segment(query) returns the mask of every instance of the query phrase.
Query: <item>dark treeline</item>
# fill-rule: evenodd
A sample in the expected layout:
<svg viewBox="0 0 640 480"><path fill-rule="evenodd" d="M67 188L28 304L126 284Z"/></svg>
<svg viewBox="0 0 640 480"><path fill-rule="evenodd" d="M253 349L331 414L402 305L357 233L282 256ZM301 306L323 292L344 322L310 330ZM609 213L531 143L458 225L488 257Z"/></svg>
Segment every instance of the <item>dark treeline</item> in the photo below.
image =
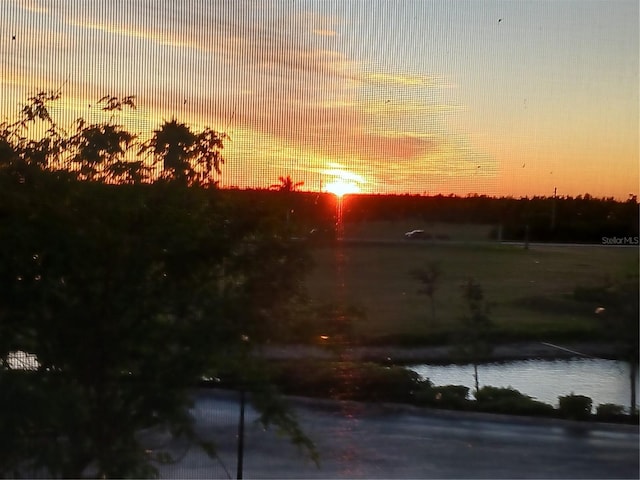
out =
<svg viewBox="0 0 640 480"><path fill-rule="evenodd" d="M568 196L524 198L477 196L461 197L457 196L381 195L349 195L343 199L343 222L395 221L414 219L426 222L486 224L495 225L491 236L496 239L501 235L503 240L523 240L528 232L530 241L587 242L603 243L603 238L619 238L621 242L634 243L639 233L639 210L635 195L623 202L610 198L596 198L587 194L574 197ZM283 214L295 219L302 229L316 227L326 228L335 222L337 200L332 194L308 192L287 192L268 190L224 190L226 195L245 198L249 202L260 204L279 204Z"/></svg>
<svg viewBox="0 0 640 480"><path fill-rule="evenodd" d="M601 242L603 237L638 237L638 205L636 197L632 197L626 202L618 202L611 198L599 199L588 195L573 197L496 198L485 196L458 197L454 196L381 196L369 195L349 198L350 207L345 209L345 217L351 221L372 220L395 220L403 218L419 218L427 222L494 224L496 228L494 235L498 235L498 226L502 225L502 238L506 240L523 240L528 225L530 239L541 241L560 241Z"/></svg>

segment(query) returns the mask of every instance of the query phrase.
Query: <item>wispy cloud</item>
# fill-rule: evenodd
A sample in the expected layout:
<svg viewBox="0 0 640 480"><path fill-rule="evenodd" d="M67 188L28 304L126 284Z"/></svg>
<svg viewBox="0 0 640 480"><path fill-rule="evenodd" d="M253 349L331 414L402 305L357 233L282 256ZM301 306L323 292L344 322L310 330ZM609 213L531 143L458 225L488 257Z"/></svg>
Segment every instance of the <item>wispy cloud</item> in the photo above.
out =
<svg viewBox="0 0 640 480"><path fill-rule="evenodd" d="M416 115L435 114L452 112L464 110L464 106L452 104L426 104L418 101L398 102L394 102L390 100L384 101L368 102L362 106L365 111L370 114L376 114L388 116L399 115Z"/></svg>
<svg viewBox="0 0 640 480"><path fill-rule="evenodd" d="M198 46L188 42L182 41L174 36L169 36L165 35L161 32L147 31L131 26L121 26L112 24L89 21L77 21L70 18L67 22L69 25L83 29L98 31L110 35L116 35L141 40L154 42L160 45L166 46L188 48L195 48Z"/></svg>
<svg viewBox="0 0 640 480"><path fill-rule="evenodd" d="M271 170L280 169L280 175L296 170L302 175L332 175L341 172L340 177L377 189L391 184L383 176L399 167L398 178L408 179L419 172L432 175L446 169L443 158L462 163L472 154L447 137L445 117L464 108L441 94L452 86L448 78L434 73L372 71L370 67L348 57L339 29L349 28L338 19L313 13L278 10L278 4L247 2L205 2L193 4L198 8L189 11L182 3L146 1L131 2L125 10L118 10L108 1L95 0L88 9L81 1L68 8L62 3L48 0L31 7L32 15L45 13L65 25L63 37L49 47L64 50L65 66L74 98L89 95L88 102L106 93L137 95L140 106L148 113L145 126L174 114L194 123L229 131L233 140L226 148L228 175L245 176L245 181L271 183L278 177L266 178L264 173L246 173L247 162L269 162ZM243 183L231 178L226 185ZM340 169L331 168L331 163L342 165ZM24 76L35 69L25 67ZM52 76L61 74L62 70L55 70ZM43 69L40 79L48 77Z"/></svg>
<svg viewBox="0 0 640 480"><path fill-rule="evenodd" d="M379 72L370 72L368 73L363 73L358 76L363 82L380 85L393 85L409 87L443 87L449 85L442 76L434 75L398 74Z"/></svg>
<svg viewBox="0 0 640 480"><path fill-rule="evenodd" d="M336 35L336 31L332 30L324 29L314 29L313 32L316 35L323 36L327 36L331 37Z"/></svg>
<svg viewBox="0 0 640 480"><path fill-rule="evenodd" d="M37 13L45 13L48 11L46 7L36 0L15 0L18 5L23 9L30 12Z"/></svg>

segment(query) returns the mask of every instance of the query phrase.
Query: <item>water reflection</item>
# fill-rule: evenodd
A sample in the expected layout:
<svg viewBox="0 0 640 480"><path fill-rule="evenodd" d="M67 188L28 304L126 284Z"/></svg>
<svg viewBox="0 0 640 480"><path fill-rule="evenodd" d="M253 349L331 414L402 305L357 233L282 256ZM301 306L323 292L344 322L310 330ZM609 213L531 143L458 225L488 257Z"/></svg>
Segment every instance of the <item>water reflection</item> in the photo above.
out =
<svg viewBox="0 0 640 480"><path fill-rule="evenodd" d="M630 403L630 369L628 364L619 361L599 359L580 359L565 360L530 360L487 364L479 366L479 376L480 386L511 387L538 400L558 407L558 397L573 393L592 397L594 409L598 404L613 403L628 407ZM424 378L428 378L436 385L465 385L472 391L474 387L473 365L415 365L409 367ZM640 375L636 382L637 394Z"/></svg>

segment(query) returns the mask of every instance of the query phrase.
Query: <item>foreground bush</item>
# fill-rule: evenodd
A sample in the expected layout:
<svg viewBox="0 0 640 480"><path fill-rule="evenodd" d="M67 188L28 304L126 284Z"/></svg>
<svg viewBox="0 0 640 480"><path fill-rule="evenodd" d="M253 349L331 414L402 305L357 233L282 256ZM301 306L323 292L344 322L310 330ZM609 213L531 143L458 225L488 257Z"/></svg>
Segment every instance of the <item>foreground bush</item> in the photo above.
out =
<svg viewBox="0 0 640 480"><path fill-rule="evenodd" d="M596 419L603 422L622 423L631 423L638 424L638 413L637 409L629 414L626 413L626 408L622 405L607 403L598 405L596 409Z"/></svg>
<svg viewBox="0 0 640 480"><path fill-rule="evenodd" d="M372 401L413 402L415 394L421 387L423 383L417 373L404 368L395 366L389 367L367 362L311 361L300 361L298 362L286 362L274 364L272 371L274 381L284 393L291 394L339 399Z"/></svg>
<svg viewBox="0 0 640 480"><path fill-rule="evenodd" d="M450 409L463 410L471 408L472 402L468 399L469 387L458 385L434 386L427 382L416 396L416 403L420 405L431 406L438 408L446 408Z"/></svg>
<svg viewBox="0 0 640 480"><path fill-rule="evenodd" d="M499 413L503 413L525 415L543 415L550 416L554 414L555 410L553 406L536 400L512 388L501 388L489 386L484 386L475 394L477 410Z"/></svg>
<svg viewBox="0 0 640 480"><path fill-rule="evenodd" d="M301 282L307 263L303 246L290 240L289 227L276 211L223 199L209 173L219 170L223 136L208 129L198 133L175 120L165 123L143 144L135 144L136 135L114 122L123 105L134 106L132 98L103 97L106 122L94 125L78 118L70 136L53 121L46 105L60 95L41 93L29 99L16 123L0 122L0 385L0 477L40 475L48 477L144 477L157 475L157 465L171 460L165 446L150 449L138 438L140 429L159 428L203 448L211 457L215 453L211 442L198 436L189 411L191 404L190 391L201 378L225 369L243 375L252 359L246 351L281 333L296 299L302 299ZM261 410L264 426L273 421L304 444L291 414L268 407ZM14 369L9 361L16 352L24 352L38 361L28 370ZM155 176L145 175L152 164Z"/></svg>
<svg viewBox="0 0 640 480"><path fill-rule="evenodd" d="M624 406L616 404L607 403L598 405L596 411L596 415L600 417L614 416L625 415L625 410Z"/></svg>
<svg viewBox="0 0 640 480"><path fill-rule="evenodd" d="M562 416L569 419L580 420L590 418L592 407L592 399L586 396L573 394L559 397L559 411Z"/></svg>

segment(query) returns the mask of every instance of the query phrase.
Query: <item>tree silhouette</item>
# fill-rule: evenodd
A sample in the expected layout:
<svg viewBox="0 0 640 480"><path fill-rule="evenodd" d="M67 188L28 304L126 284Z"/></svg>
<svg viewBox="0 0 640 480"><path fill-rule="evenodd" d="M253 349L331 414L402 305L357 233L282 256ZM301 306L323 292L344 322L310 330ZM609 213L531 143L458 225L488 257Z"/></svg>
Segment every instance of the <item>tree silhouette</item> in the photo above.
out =
<svg viewBox="0 0 640 480"><path fill-rule="evenodd" d="M220 151L223 147L223 141L227 138L226 134L206 128L200 133L193 132L189 126L173 118L163 123L159 129L155 130L153 136L141 146L139 153L143 154L150 151L156 164L161 163L164 178L170 178L187 185L198 183L206 183L212 172L220 173L220 168L223 161Z"/></svg>
<svg viewBox="0 0 640 480"><path fill-rule="evenodd" d="M116 97L108 94L97 101L103 112L112 112L110 118L102 123L89 124L84 118L78 118L72 125L74 133L69 136L65 129L56 123L49 110L49 104L60 99L60 92L41 92L28 98L28 103L22 106L19 119L13 123L0 123L0 152L4 152L0 163L11 163L14 167L13 172L24 176L26 172L35 169L63 172L74 175L80 180L101 181L112 183L148 183L160 178L188 185L215 184L213 174L220 174L223 158L221 154L227 135L207 127L200 131L194 131L187 125L173 118L156 129L147 141L141 142L138 135L130 132L116 122L119 113L125 108L136 110L135 96ZM45 134L37 140L26 133L38 121Z"/></svg>
<svg viewBox="0 0 640 480"><path fill-rule="evenodd" d="M283 199L285 204L286 214L285 213L286 223L287 227L290 227L291 217L294 212L294 210L291 205L292 201L292 193L296 191L298 187L303 185L304 182L294 182L288 174L286 177L280 176L279 179L279 184L270 185L270 189L276 190L283 193L284 197Z"/></svg>
<svg viewBox="0 0 640 480"><path fill-rule="evenodd" d="M286 177L280 176L279 175L278 179L280 183L271 185L270 188L273 189L284 192L292 192L297 190L300 186L304 185L304 182L294 182L288 174Z"/></svg>
<svg viewBox="0 0 640 480"><path fill-rule="evenodd" d="M639 304L639 288L638 271L616 282L605 290L607 308L605 307L604 317L610 333L618 345L621 358L629 364L630 372L630 414L637 412L636 386L638 369L640 335L639 328L640 319Z"/></svg>
<svg viewBox="0 0 640 480"><path fill-rule="evenodd" d="M461 317L462 328L455 349L456 356L462 360L472 362L474 369L475 391L479 392L478 366L479 362L487 359L492 350L490 339L491 331L493 324L489 316L489 306L485 300L482 287L471 278L463 285L462 292L462 297L467 305L468 313Z"/></svg>
<svg viewBox="0 0 640 480"><path fill-rule="evenodd" d="M412 276L420 282L422 286L418 291L418 293L423 294L429 297L431 308L431 315L432 321L436 321L435 302L434 296L438 286L441 273L441 268L439 262L429 262L425 268L412 270Z"/></svg>
<svg viewBox="0 0 640 480"><path fill-rule="evenodd" d="M621 359L629 364L630 376L630 413L637 411L636 385L638 370L638 360L640 355L639 306L639 276L637 271L613 279L607 279L603 284L592 287L577 287L574 292L574 298L580 301L590 303L595 313L601 320L605 337L616 345L618 354Z"/></svg>
<svg viewBox="0 0 640 480"><path fill-rule="evenodd" d="M105 179L120 183L139 183L143 177L143 167L142 162L125 161L124 155L136 137L119 126L107 123L87 126L81 121L77 121L77 133L70 138L67 146L75 148L75 152L71 158L71 162L77 165L80 179L93 180Z"/></svg>

